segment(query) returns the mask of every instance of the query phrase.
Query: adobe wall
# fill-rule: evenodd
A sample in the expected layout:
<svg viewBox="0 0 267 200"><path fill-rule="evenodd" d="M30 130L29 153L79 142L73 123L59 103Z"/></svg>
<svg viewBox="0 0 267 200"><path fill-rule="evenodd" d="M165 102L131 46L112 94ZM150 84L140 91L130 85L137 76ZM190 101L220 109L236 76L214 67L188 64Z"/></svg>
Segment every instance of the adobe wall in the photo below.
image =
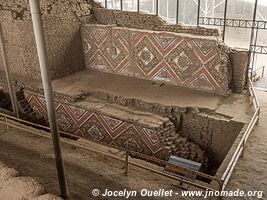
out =
<svg viewBox="0 0 267 200"><path fill-rule="evenodd" d="M206 170L208 164L208 160L203 150L197 145L176 133L174 124L167 118L154 118L153 121L145 120L141 120L142 116L140 116L139 120L133 120L131 115L124 116L117 113L112 114L108 113L103 109L98 109L94 107L86 108L72 104L73 105L56 100L56 111L59 128L62 133L70 134L74 136L91 140L103 144L115 146L163 160L167 160L170 155L174 155L199 162L203 164L202 170ZM39 115L47 119L48 119L44 96L27 91L25 93L27 102L31 105L34 111Z"/></svg>
<svg viewBox="0 0 267 200"><path fill-rule="evenodd" d="M200 153L203 149L206 155L209 159L209 168L210 172L215 173L215 171L221 164L238 135L244 126L244 123L236 121L231 117L225 116L210 110L206 111L200 108L192 107L181 108L170 106L163 106L160 104L152 104L135 99L130 107L134 110L141 110L145 112L149 112L154 113L166 119L163 125L156 128L154 132L161 140L161 145L152 151L148 149L151 144L142 138L134 137L144 148L142 152L148 155L152 155L159 158L164 159L170 155L176 155L180 157L196 160L203 162L203 158L201 158ZM128 119L115 117L114 116L103 112L103 110L97 112L92 109L84 109L79 106L74 106L78 99L72 99L67 95L55 93L57 114L59 118L59 122L61 130L88 139L92 139L83 127L84 122L88 121L89 125L95 123L99 127L106 126L102 119L106 116L110 119L109 122L122 121L128 125L134 122ZM35 112L47 119L47 115L44 98L39 90L33 91L29 87L25 91L27 99L33 108ZM116 95L109 95L99 93L94 93L90 94L93 98L104 101L108 104L115 105L122 105L127 109L130 100ZM151 126L145 126L139 123L133 125L141 128L134 129L138 132L135 135L143 136L141 129L155 129ZM86 112L94 113L98 116L97 121L89 115L86 117L78 117ZM111 140L102 139L95 141L113 144ZM99 132L107 137L106 129ZM138 145L130 149L138 152ZM8 92L6 88L2 88L0 83L0 89ZM164 147L164 150L157 152L160 147ZM125 148L122 142L119 146ZM72 106L69 104L60 102L70 102ZM127 125L123 130L127 131ZM112 131L107 134L112 135Z"/></svg>
<svg viewBox="0 0 267 200"><path fill-rule="evenodd" d="M233 68L233 79L232 84L233 92L237 93L241 93L246 86L247 81L247 77L249 61L249 55L248 51L243 50L239 49L236 49L231 52L230 56Z"/></svg>
<svg viewBox="0 0 267 200"><path fill-rule="evenodd" d="M230 62L229 49L216 40L176 33L152 31L118 27L110 25L93 25L87 24L82 26L82 34L86 67L106 72L112 73L156 81L162 81L171 84L178 85L204 91L215 93L222 95L227 95L230 89L230 85L232 77L232 67Z"/></svg>
<svg viewBox="0 0 267 200"><path fill-rule="evenodd" d="M182 136L187 138L191 141L195 143L200 145L205 151L209 153L209 157L212 156L213 160L216 164L220 164L224 159L235 140L237 136L243 128L244 124L240 122L234 121L231 118L214 116L208 114L200 113L189 112L182 115L183 119L181 128Z"/></svg>
<svg viewBox="0 0 267 200"><path fill-rule="evenodd" d="M90 21L92 18L91 11L91 5L84 0L71 1L42 0L40 3L42 11L42 16L48 54L49 65L52 79L55 79L67 75L84 68L84 62L82 50L81 38L79 29L81 21ZM7 52L8 62L11 73L17 74L32 79L39 79L40 77L39 65L36 50L34 37L32 24L28 2L28 0L0 0L0 19L4 33L5 45Z"/></svg>
<svg viewBox="0 0 267 200"><path fill-rule="evenodd" d="M130 98L105 92L98 91L96 92L91 92L89 96L95 99L100 99L104 102L112 104L118 104L124 107L129 107L135 110L140 110L154 113L163 117L169 118L174 125L176 130L176 133L192 142L193 143L199 145L206 153L210 161L211 161L215 168L219 166L224 159L240 131L244 126L244 122L238 121L229 116L223 115L216 111L217 110L204 109L200 107L179 107L170 105L168 106L164 106L159 103L151 103L137 99ZM69 99L68 97L68 101L77 101L77 98ZM239 98L245 97L243 96Z"/></svg>
<svg viewBox="0 0 267 200"><path fill-rule="evenodd" d="M199 35L195 37L208 36L218 36L218 30L213 29L190 27L184 27L177 25L171 25L165 23L159 16L131 12L110 10L102 8L97 4L90 1L82 0L70 0L66 1L46 0L41 0L41 5L43 21L48 53L48 57L51 75L52 80L68 75L85 68L85 60L88 61L88 55L83 56L82 47L82 39L80 35L80 25L87 23L96 23L113 24L117 24L118 26L138 28L140 33L148 30L154 30L175 32ZM3 28L9 66L11 73L31 79L40 79L39 65L36 50L34 37L30 13L29 9L28 0L0 0L0 20ZM182 75L181 80L172 80L178 85L191 85L190 87L206 91L210 91L225 95L232 86L234 92L240 92L244 85L244 80L246 76L246 53L240 54L239 51L234 51L230 56L232 64L230 68L225 66L226 63L225 58L229 59L228 50L218 42L213 41L207 38L200 39L206 43L204 48L209 48L214 45L213 49L219 50L220 58L210 62L214 67L209 67L208 72L204 69L198 76L202 77L199 79L185 80L186 75ZM172 79L178 78L176 72L172 70L163 70L160 75L167 76L171 76L167 73L172 73ZM201 60L209 56L204 55L209 49L199 49L203 52L198 51L197 55ZM134 67L137 71L136 77L146 78L147 74L138 73L138 69ZM130 61L134 58L134 54L128 57ZM183 36L175 36L189 39L192 37ZM3 72L3 67L0 61L0 71ZM161 31L160 35L168 34ZM132 50L124 54L133 53ZM163 77L158 77L158 79L166 79ZM152 35L149 31L146 35ZM220 67L216 64L220 61ZM107 27L110 33L110 26ZM236 70L231 72L232 68ZM160 34L156 31L155 34ZM194 83L189 81L195 81Z"/></svg>
<svg viewBox="0 0 267 200"><path fill-rule="evenodd" d="M93 11L96 19L98 23L107 25L110 24L115 24L119 26L125 27L129 27L143 29L147 29L159 31L165 31L181 33L187 33L206 36L219 36L219 31L216 29L210 29L202 27L190 27L178 25L171 25L166 23L163 19L158 16L151 14L147 14L127 11L113 10L103 8L97 4L94 4Z"/></svg>

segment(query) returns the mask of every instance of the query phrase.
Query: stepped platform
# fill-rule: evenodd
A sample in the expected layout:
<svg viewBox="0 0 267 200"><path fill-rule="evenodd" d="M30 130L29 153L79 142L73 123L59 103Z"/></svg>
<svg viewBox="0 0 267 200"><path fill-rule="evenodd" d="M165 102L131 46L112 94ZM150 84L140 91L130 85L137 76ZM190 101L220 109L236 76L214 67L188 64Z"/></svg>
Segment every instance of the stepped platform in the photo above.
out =
<svg viewBox="0 0 267 200"><path fill-rule="evenodd" d="M176 86L101 72L87 69L53 81L53 87L55 94L55 100L60 130L78 136L98 142L119 146L134 151L166 160L170 154L201 162L205 167L209 166L211 174L214 174L224 159L239 133L250 118L250 100L248 94L232 94L228 97L223 97L219 95L198 91ZM47 112L43 95L41 82L37 81L31 81L24 85L27 100L37 114L47 119ZM207 163L209 158L209 165Z"/></svg>
<svg viewBox="0 0 267 200"><path fill-rule="evenodd" d="M151 81L117 75L86 69L53 81L53 88L57 98L61 99L62 98L69 102L78 102L85 98L90 99L97 99L97 101L111 102L125 106L131 106L136 107L138 103L146 106L150 113L155 105L159 110L169 108L198 108L202 110L210 111L230 117L237 121L246 123L249 119L250 115L250 101L249 97L246 93L240 94L231 94L227 97L223 97L219 95L194 90L178 86L157 83ZM39 93L42 88L42 83L39 81L33 80L23 84L26 89L32 91ZM15 78L19 81L20 77Z"/></svg>

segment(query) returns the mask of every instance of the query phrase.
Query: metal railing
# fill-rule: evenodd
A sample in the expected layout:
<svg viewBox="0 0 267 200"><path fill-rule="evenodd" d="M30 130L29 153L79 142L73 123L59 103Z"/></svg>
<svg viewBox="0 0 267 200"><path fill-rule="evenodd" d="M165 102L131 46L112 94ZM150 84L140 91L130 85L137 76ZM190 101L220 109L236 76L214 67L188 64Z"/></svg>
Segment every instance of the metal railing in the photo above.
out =
<svg viewBox="0 0 267 200"><path fill-rule="evenodd" d="M227 184L240 157L244 156L243 155L246 143L256 123L258 122L260 113L260 105L257 97L252 83L250 79L248 79L248 86L250 95L252 99L253 106L255 111L234 153L228 165L221 178L190 169L174 165L162 160L133 151L127 149L112 145L97 142L89 140L92 142L108 147L114 148L121 151L125 151L125 159L106 152L93 149L89 147L72 142L68 140L64 140L65 143L68 143L95 153L99 153L109 157L120 161L125 162L125 174L129 174L129 166L131 165L154 173L180 182L185 183L193 187L204 190L219 191L223 191ZM214 181L218 184L218 188L208 187L199 183L194 182L194 181L178 177L164 173L158 170L153 169L136 163L129 160L129 154L142 159L143 160L151 162L163 167L167 165L171 165L173 167L179 172L183 174L192 173L199 177L206 179L210 181ZM6 114L0 112L0 119L3 118L3 119L0 123L6 125L6 129L5 132L9 131L9 127L12 127L44 137L51 138L49 135L41 134L41 130L36 129L32 130L28 128L23 127L22 124L36 127L50 131L49 127L44 126L14 117L10 115ZM59 132L69 136L80 138L78 136L61 131Z"/></svg>
<svg viewBox="0 0 267 200"><path fill-rule="evenodd" d="M223 181L222 190L224 190L231 176L239 158L243 156L245 145L256 123L258 122L260 113L260 105L257 97L252 83L250 79L248 79L249 92L252 99L253 105L255 111L254 114L249 123L244 134L243 134L242 138L239 143L227 167L221 179Z"/></svg>
<svg viewBox="0 0 267 200"><path fill-rule="evenodd" d="M78 144L69 140L62 139L64 142L78 147L92 152L101 154L106 156L120 161L125 162L125 174L128 175L129 173L129 166L131 165L151 172L157 174L189 185L196 188L203 190L218 191L221 187L222 183L219 177L213 176L197 171L183 167L171 164L166 161L162 160L143 154L123 148L116 146L97 142L90 140L89 141L94 143L119 150L125 152L125 159L124 159L113 154L102 151L97 150L84 145ZM163 167L167 165L172 166L178 172L184 174L189 173L194 174L199 177L206 179L210 181L214 181L218 183L218 189L215 189L211 187L207 187L206 185L198 183L192 180L167 174L161 171L150 168L140 164L134 163L136 162L129 161L129 154L135 157L137 157L145 161L148 161ZM42 134L42 130L36 129L37 127L41 129L50 130L49 127L44 126L24 120L16 118L12 116L2 113L0 113L0 118L2 117L4 120L2 121L0 120L0 124L4 124L6 127L6 133L9 129L9 127L13 127L39 136L47 138L51 138L49 134ZM75 135L61 131L59 132L69 136L80 138L82 138ZM23 124L30 126L35 128L24 127Z"/></svg>
<svg viewBox="0 0 267 200"><path fill-rule="evenodd" d="M267 55L267 46L259 45L250 45L252 46L251 51L252 53L263 54Z"/></svg>
<svg viewBox="0 0 267 200"><path fill-rule="evenodd" d="M258 68L253 71L253 77L257 75L257 71L262 70L261 77L262 79L264 77L265 71L265 66L262 66Z"/></svg>
<svg viewBox="0 0 267 200"><path fill-rule="evenodd" d="M225 26L229 27L242 28L252 28L254 23L255 30L256 29L258 29L267 30L267 21L263 21L257 20L253 23L253 20L237 19L226 19L226 21L222 18L203 17L199 17L199 24L203 25L220 26L224 26L224 21L225 21Z"/></svg>

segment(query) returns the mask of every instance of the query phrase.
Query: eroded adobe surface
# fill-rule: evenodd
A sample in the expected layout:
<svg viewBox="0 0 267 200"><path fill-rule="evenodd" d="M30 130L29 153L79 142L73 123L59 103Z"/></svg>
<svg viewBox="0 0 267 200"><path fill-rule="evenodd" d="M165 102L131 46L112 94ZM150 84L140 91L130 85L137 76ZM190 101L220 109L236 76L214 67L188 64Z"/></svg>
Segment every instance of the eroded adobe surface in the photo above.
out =
<svg viewBox="0 0 267 200"><path fill-rule="evenodd" d="M233 52L219 41L217 30L204 28L186 27L178 25L169 25L155 16L128 12L107 10L90 1L80 0L76 1L72 0L67 1L41 0L41 7L48 54L49 65L52 79L56 79L84 69L86 59L89 68L97 64L103 71L143 78L154 80L166 81L170 83L225 95L232 89L236 92L242 91L245 81L247 54L240 56L239 51ZM0 17L5 39L5 46L7 51L9 67L13 74L33 79L40 79L40 73L36 50L34 38L28 1L7 0L1 0ZM83 32L88 32L81 38L80 31L81 23ZM92 62L93 50L98 53ZM83 53L82 42L85 47L85 56ZM106 30L103 36L100 29ZM93 26L89 24L106 24ZM92 29L98 29L98 32L93 32ZM139 28L133 30L128 27ZM96 38L91 36L96 33ZM0 64L0 70L4 70Z"/></svg>
<svg viewBox="0 0 267 200"><path fill-rule="evenodd" d="M42 17L46 39L46 43L48 54L48 60L52 79L58 78L80 70L84 68L84 63L81 40L79 28L81 21L91 21L93 17L91 13L91 5L84 0L57 1L55 0L42 0L40 2L42 13ZM28 0L0 0L0 19L3 31L5 42L5 47L7 52L8 62L11 73L26 77L32 79L40 79L40 73L34 36ZM0 70L4 71L1 63L0 65Z"/></svg>
<svg viewBox="0 0 267 200"><path fill-rule="evenodd" d="M157 17L149 15L118 11L106 10L85 0L58 1L54 0L42 0L41 4L51 77L54 81L58 120L61 131L69 132L102 143L115 145L166 160L168 156L172 154L200 162L206 167L208 158L210 163L215 163L216 167L221 163L242 127L243 123L226 114L217 113L218 104L222 103L222 96L230 95L230 91L242 93L246 82L247 52L235 51L227 47L217 38L219 34L217 30L202 28L183 27L178 25L168 25ZM23 94L19 93L20 112L36 123L45 124L47 116L40 79L40 73L33 32L28 0L0 0L0 18L4 34L9 66L12 74L12 79L26 88L26 100ZM2 66L0 65L0 78L2 84L6 85ZM0 102L6 109L10 109L9 100ZM201 90L208 93L203 93L196 90Z"/></svg>

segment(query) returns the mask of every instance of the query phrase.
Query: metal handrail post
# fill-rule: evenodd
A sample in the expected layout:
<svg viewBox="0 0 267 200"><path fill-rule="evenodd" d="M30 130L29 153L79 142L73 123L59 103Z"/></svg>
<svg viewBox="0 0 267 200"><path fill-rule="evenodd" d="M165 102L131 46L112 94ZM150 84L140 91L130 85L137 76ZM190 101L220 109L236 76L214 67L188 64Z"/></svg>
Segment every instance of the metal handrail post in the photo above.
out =
<svg viewBox="0 0 267 200"><path fill-rule="evenodd" d="M129 153L130 152L126 151L126 153L125 157L126 155L125 160L125 175L128 176L129 174Z"/></svg>
<svg viewBox="0 0 267 200"><path fill-rule="evenodd" d="M19 114L17 102L17 98L15 92L13 88L11 79L10 74L9 67L8 67L6 51L4 44L4 38L2 30L2 27L0 23L0 50L2 58L4 68L5 72L6 78L7 83L10 95L10 97L12 105L13 112L17 118L19 118Z"/></svg>
<svg viewBox="0 0 267 200"><path fill-rule="evenodd" d="M6 132L10 131L9 130L7 118L5 115L5 120L6 128Z"/></svg>

